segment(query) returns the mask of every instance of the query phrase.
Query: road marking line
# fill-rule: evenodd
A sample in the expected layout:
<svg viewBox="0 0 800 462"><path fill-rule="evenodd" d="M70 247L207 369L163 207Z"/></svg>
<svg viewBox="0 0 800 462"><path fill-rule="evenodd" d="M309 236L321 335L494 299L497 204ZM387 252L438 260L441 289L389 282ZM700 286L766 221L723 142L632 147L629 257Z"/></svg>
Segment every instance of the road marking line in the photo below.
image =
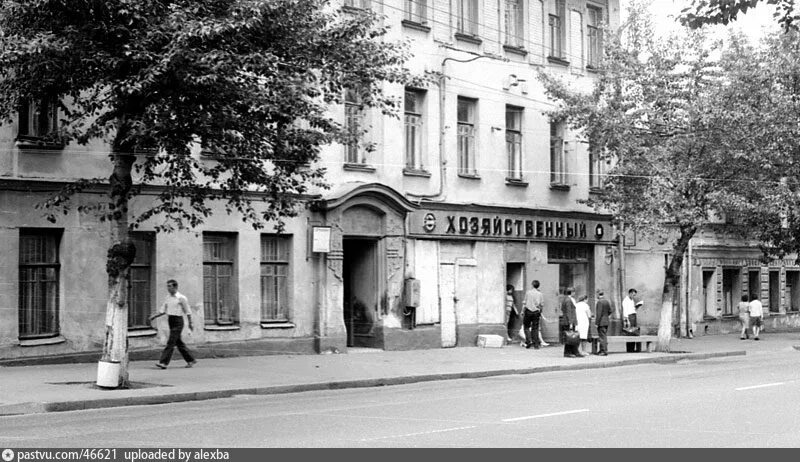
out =
<svg viewBox="0 0 800 462"><path fill-rule="evenodd" d="M739 391L748 390L769 387L784 385L786 383L784 382L775 382L777 383L772 383L753 386L737 388L734 390Z"/></svg>
<svg viewBox="0 0 800 462"><path fill-rule="evenodd" d="M530 416L519 417L515 418L505 419L501 420L504 422L510 422L526 420L541 418L555 416L565 415L586 412L590 411L587 409L582 409L578 410L574 410L553 413Z"/></svg>
<svg viewBox="0 0 800 462"><path fill-rule="evenodd" d="M394 435L372 438L361 439L360 441L363 442L383 439L407 437L425 435L439 433L454 431L476 428L478 426L466 426L464 427L460 427L429 431L425 432L421 432L405 434L401 435Z"/></svg>

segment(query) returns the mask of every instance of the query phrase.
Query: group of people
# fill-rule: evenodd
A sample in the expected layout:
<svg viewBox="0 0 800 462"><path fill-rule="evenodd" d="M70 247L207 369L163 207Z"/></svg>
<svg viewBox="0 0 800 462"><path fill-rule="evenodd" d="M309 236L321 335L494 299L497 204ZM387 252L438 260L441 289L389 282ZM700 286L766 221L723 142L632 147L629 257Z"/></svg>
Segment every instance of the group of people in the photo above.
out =
<svg viewBox="0 0 800 462"><path fill-rule="evenodd" d="M759 299L746 294L741 297L741 301L738 305L739 317L741 324L741 330L740 337L742 340L749 339L749 329L753 331L754 340L759 340L759 335L762 328L763 306Z"/></svg>
<svg viewBox="0 0 800 462"><path fill-rule="evenodd" d="M540 326L543 318L543 295L539 288L541 283L537 280L533 280L531 289L526 292L522 306L518 308L513 300L514 285L506 285L507 340L511 342L515 336L518 328L518 320L522 317L522 327L524 334L523 345L527 348L538 349L542 346L547 346L542 337ZM593 317L587 295L580 296L577 301L573 298L574 289L569 287L559 297L558 303L562 314L562 330L577 331L580 341L578 345L568 345L565 341L564 352L564 357L584 357L588 348L590 322ZM604 291L598 291L597 295L595 324L597 328L599 341L598 355L607 356L607 343L606 339L609 321L613 308L610 302L604 298Z"/></svg>

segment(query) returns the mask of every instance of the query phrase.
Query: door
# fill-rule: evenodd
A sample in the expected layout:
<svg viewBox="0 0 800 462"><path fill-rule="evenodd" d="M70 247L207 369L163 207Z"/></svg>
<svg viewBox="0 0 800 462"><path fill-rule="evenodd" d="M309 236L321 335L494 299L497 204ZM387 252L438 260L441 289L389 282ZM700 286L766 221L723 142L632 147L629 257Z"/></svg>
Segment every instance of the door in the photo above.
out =
<svg viewBox="0 0 800 462"><path fill-rule="evenodd" d="M705 270L702 272L703 278L703 290L704 310L705 316L715 317L717 313L716 302L716 285L714 281L714 270Z"/></svg>
<svg viewBox="0 0 800 462"><path fill-rule="evenodd" d="M776 271L769 271L769 312L776 313L780 311L780 273L777 269Z"/></svg>
<svg viewBox="0 0 800 462"><path fill-rule="evenodd" d="M455 264L441 264L439 277L440 301L441 313L440 311L441 344L442 348L447 348L456 346L457 339L456 334L455 291Z"/></svg>
<svg viewBox="0 0 800 462"><path fill-rule="evenodd" d="M379 273L378 262L377 241L373 239L344 238L343 243L343 251L344 318L347 335L347 346L354 347L377 347L376 325L378 321L378 308L379 302L377 277Z"/></svg>

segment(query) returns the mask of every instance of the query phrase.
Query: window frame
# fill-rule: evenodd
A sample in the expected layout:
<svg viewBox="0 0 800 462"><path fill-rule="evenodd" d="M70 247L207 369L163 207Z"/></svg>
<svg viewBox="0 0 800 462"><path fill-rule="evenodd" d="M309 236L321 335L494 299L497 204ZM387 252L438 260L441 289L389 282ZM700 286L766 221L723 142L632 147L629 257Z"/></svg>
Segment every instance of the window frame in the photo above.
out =
<svg viewBox="0 0 800 462"><path fill-rule="evenodd" d="M603 50L603 28L605 19L603 7L587 4L587 27L587 63L586 67L590 69L598 69L602 60Z"/></svg>
<svg viewBox="0 0 800 462"><path fill-rule="evenodd" d="M589 184L590 190L601 191L605 189L604 180L608 170L609 164L609 160L601 155L597 150L592 148L590 143L589 150Z"/></svg>
<svg viewBox="0 0 800 462"><path fill-rule="evenodd" d="M371 8L371 0L343 0L342 7L359 10L365 10Z"/></svg>
<svg viewBox="0 0 800 462"><path fill-rule="evenodd" d="M359 146L359 141L361 137L361 131L365 121L363 107L360 97L355 89L345 89L344 108L345 131L352 137L345 145L345 165L349 164L360 165L366 164L366 157L361 155L362 151Z"/></svg>
<svg viewBox="0 0 800 462"><path fill-rule="evenodd" d="M550 180L551 186L568 186L567 181L567 171L565 147L564 134L565 128L563 122L554 122L550 121Z"/></svg>
<svg viewBox="0 0 800 462"><path fill-rule="evenodd" d="M524 108L518 106L506 105L505 109L506 119L505 131L506 147L506 152L508 163L507 180L512 181L524 181L523 168L523 134Z"/></svg>
<svg viewBox="0 0 800 462"><path fill-rule="evenodd" d="M290 288L292 261L291 254L292 235L261 234L260 243L260 274L259 278L260 284L260 323L283 323L290 322L292 309ZM265 290L268 277L273 277L276 287L275 293L278 299L275 304L280 305L274 309L275 315L271 317L267 316L269 309L267 305L267 299ZM269 239L277 243L275 258L265 253L265 245ZM265 274L265 269L273 268L272 274ZM282 287L278 281L281 276L284 280ZM279 274L278 268L283 268L283 274Z"/></svg>
<svg viewBox="0 0 800 462"><path fill-rule="evenodd" d="M237 292L238 281L237 266L237 256L236 252L238 237L235 233L213 232L203 232L203 294L204 326L229 326L239 324L239 312ZM220 277L227 277L218 273L220 268L229 268L228 282L229 286L227 287L230 300L227 300L229 306L227 316L222 316L220 292ZM222 244L222 248L227 252L226 258L210 258L206 250L206 244ZM215 286L216 301L211 301L206 286L207 279L213 279ZM213 274L206 273L208 268L214 268Z"/></svg>
<svg viewBox="0 0 800 462"><path fill-rule="evenodd" d="M407 170L424 172L425 170L424 128L425 130L424 118L425 120L424 107L426 92L422 90L410 88L406 88L404 94L404 146L405 166ZM413 95L414 106L409 108L409 95ZM413 135L408 131L413 128ZM413 143L408 142L413 136Z"/></svg>
<svg viewBox="0 0 800 462"><path fill-rule="evenodd" d="M65 146L63 140L58 136L59 124L59 100L55 97L49 97L36 100L22 99L17 108L17 134L15 140L18 147L22 149L61 149ZM46 107L45 111L40 110L42 106ZM46 127L42 131L42 126Z"/></svg>
<svg viewBox="0 0 800 462"><path fill-rule="evenodd" d="M130 267L130 271L128 281L128 330L134 330L153 329L148 321L148 317L153 311L155 304L154 280L155 244L155 232L134 231L129 234L136 247L136 256ZM134 299L135 292L134 287L134 269L146 271L147 276L146 279L147 285L146 296L142 298L145 303L142 311L137 314L141 317L140 324L137 324L136 314L134 311L135 300ZM147 260L142 262L141 257L146 253L142 251L146 250Z"/></svg>
<svg viewBox="0 0 800 462"><path fill-rule="evenodd" d="M478 6L479 0L456 0L456 33L468 36L477 37L479 34L479 10Z"/></svg>
<svg viewBox="0 0 800 462"><path fill-rule="evenodd" d="M404 20L419 25L427 25L427 0L404 0Z"/></svg>
<svg viewBox="0 0 800 462"><path fill-rule="evenodd" d="M548 53L548 58L560 62L567 63L566 56L566 26L567 20L565 0L555 0L554 8L548 15L549 46Z"/></svg>
<svg viewBox="0 0 800 462"><path fill-rule="evenodd" d="M477 99L468 98L459 96L457 99L457 156L458 154L457 168L458 174L462 176L473 177L477 177L477 140L476 132L477 106ZM461 119L461 110L463 104L467 111L467 119Z"/></svg>
<svg viewBox="0 0 800 462"><path fill-rule="evenodd" d="M511 48L524 49L525 47L524 28L525 22L524 20L525 14L523 2L519 0L504 0L504 23L505 27L504 34L504 45ZM511 12L510 6L514 5L516 11L513 20L510 20ZM514 34L511 33L512 25Z"/></svg>
<svg viewBox="0 0 800 462"><path fill-rule="evenodd" d="M60 247L63 230L58 229L19 228L18 289L18 335L20 340L26 340L56 337L60 335L60 305L61 301L60 286ZM49 254L40 261L28 261L24 254L26 245L24 241L29 238L44 238L43 245L51 244L50 248L44 247L40 252ZM26 284L44 284L45 299L44 308L33 306L37 304L26 305L27 300L36 298L34 289L31 296L26 295ZM44 269L45 280L39 279L40 275L32 273L30 278L26 277L26 271ZM52 280L48 280L47 270L52 270Z"/></svg>

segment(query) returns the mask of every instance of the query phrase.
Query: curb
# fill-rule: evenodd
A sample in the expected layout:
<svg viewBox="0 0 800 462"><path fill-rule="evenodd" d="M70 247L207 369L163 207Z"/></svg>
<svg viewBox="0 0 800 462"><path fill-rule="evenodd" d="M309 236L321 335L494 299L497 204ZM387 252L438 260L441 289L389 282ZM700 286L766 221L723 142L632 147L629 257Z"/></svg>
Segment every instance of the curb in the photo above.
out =
<svg viewBox="0 0 800 462"><path fill-rule="evenodd" d="M508 375L524 375L538 373L595 369L654 363L659 364L669 364L684 360L694 360L747 355L746 350L708 353L689 353L638 359L611 361L591 364L583 363L515 369L506 369L390 377L382 378L310 383L252 388L228 389L118 398L105 398L80 401L46 402L32 402L4 405L0 404L0 416L5 416L85 410L142 405L151 405L228 398L238 395L267 395L386 386L449 380L481 378Z"/></svg>

